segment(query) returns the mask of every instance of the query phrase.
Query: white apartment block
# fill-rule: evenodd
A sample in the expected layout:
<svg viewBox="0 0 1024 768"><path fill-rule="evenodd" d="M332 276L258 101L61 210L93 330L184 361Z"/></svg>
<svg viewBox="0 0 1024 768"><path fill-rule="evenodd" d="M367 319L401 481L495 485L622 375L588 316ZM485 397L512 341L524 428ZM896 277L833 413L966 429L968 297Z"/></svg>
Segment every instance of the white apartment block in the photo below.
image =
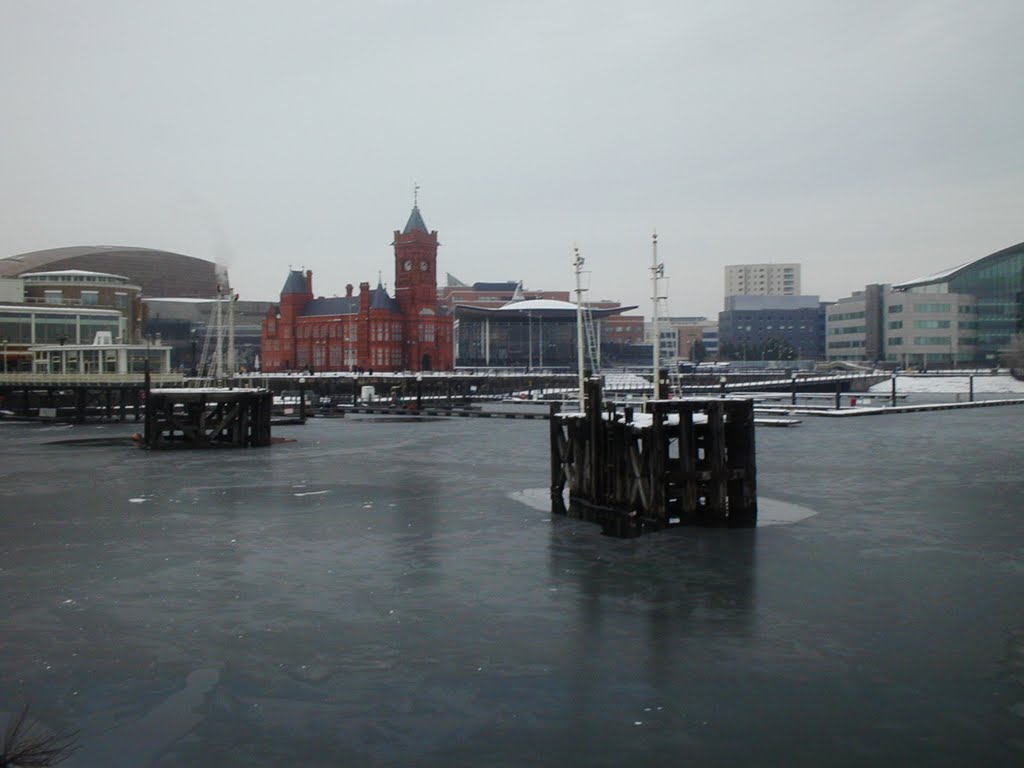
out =
<svg viewBox="0 0 1024 768"><path fill-rule="evenodd" d="M740 295L801 295L800 263L764 263L760 264L730 265L725 267L725 296Z"/></svg>

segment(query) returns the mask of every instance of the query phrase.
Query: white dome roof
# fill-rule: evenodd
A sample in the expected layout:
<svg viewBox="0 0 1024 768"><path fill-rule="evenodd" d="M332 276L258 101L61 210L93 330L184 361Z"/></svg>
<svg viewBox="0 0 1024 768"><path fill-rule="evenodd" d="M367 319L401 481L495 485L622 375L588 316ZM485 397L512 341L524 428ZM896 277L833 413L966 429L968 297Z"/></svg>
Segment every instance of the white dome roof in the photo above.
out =
<svg viewBox="0 0 1024 768"><path fill-rule="evenodd" d="M507 310L522 311L561 310L576 310L577 305L570 302L550 299L534 299L530 300L524 300L508 303L500 308L501 311Z"/></svg>

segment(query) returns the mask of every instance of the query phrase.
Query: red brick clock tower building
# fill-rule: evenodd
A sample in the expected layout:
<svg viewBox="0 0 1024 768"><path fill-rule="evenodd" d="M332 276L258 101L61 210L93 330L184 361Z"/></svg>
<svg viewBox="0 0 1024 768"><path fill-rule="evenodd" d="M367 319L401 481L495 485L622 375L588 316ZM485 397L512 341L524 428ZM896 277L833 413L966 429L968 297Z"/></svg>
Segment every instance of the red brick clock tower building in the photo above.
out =
<svg viewBox="0 0 1024 768"><path fill-rule="evenodd" d="M394 232L395 283L395 297L404 320L406 368L410 370L433 370L441 363L446 369L451 367L450 359L445 362L445 351L438 344L438 332L439 310L437 298L437 258L438 240L436 231L428 231L418 208L415 204L404 230Z"/></svg>
<svg viewBox="0 0 1024 768"><path fill-rule="evenodd" d="M428 230L416 203L403 230L394 232L395 295L391 297L380 282L373 290L367 282L359 283L359 294L354 296L352 285L347 285L343 296L313 298L312 272L291 271L282 291L279 304L270 308L262 329L261 369L267 371L295 370L336 371L368 370L383 371L401 371L452 370L454 360L452 316L439 305L437 297L437 232Z"/></svg>

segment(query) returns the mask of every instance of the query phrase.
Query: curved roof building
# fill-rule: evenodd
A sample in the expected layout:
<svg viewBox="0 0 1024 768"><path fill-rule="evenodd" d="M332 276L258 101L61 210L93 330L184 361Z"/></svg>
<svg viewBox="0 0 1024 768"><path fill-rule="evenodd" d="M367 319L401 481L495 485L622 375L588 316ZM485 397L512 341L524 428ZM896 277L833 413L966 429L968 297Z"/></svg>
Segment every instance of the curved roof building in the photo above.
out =
<svg viewBox="0 0 1024 768"><path fill-rule="evenodd" d="M977 343L979 356L985 359L993 359L1010 345L1014 335L1024 333L1024 243L1019 243L972 262L925 277L893 285L892 290L918 294L944 293L973 295L977 300Z"/></svg>
<svg viewBox="0 0 1024 768"><path fill-rule="evenodd" d="M209 298L216 295L218 282L227 286L227 272L225 268L210 261L181 254L151 248L111 246L73 246L31 252L0 259L0 278L18 277L32 272L75 270L123 275L140 286L145 297Z"/></svg>

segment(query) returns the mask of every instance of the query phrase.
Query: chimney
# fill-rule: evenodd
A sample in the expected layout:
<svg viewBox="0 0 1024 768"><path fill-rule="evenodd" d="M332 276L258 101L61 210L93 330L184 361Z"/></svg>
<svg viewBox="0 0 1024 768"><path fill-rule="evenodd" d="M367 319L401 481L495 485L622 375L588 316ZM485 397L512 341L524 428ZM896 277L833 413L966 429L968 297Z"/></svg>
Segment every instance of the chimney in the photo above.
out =
<svg viewBox="0 0 1024 768"><path fill-rule="evenodd" d="M351 284L347 284L345 288L346 293L345 294L346 298L351 298L353 295L353 285Z"/></svg>
<svg viewBox="0 0 1024 768"><path fill-rule="evenodd" d="M368 313L370 305L370 284L367 282L360 282L360 313Z"/></svg>
<svg viewBox="0 0 1024 768"><path fill-rule="evenodd" d="M313 274L311 270L307 270L306 275L307 291L311 294L313 293L312 286L312 274Z"/></svg>

